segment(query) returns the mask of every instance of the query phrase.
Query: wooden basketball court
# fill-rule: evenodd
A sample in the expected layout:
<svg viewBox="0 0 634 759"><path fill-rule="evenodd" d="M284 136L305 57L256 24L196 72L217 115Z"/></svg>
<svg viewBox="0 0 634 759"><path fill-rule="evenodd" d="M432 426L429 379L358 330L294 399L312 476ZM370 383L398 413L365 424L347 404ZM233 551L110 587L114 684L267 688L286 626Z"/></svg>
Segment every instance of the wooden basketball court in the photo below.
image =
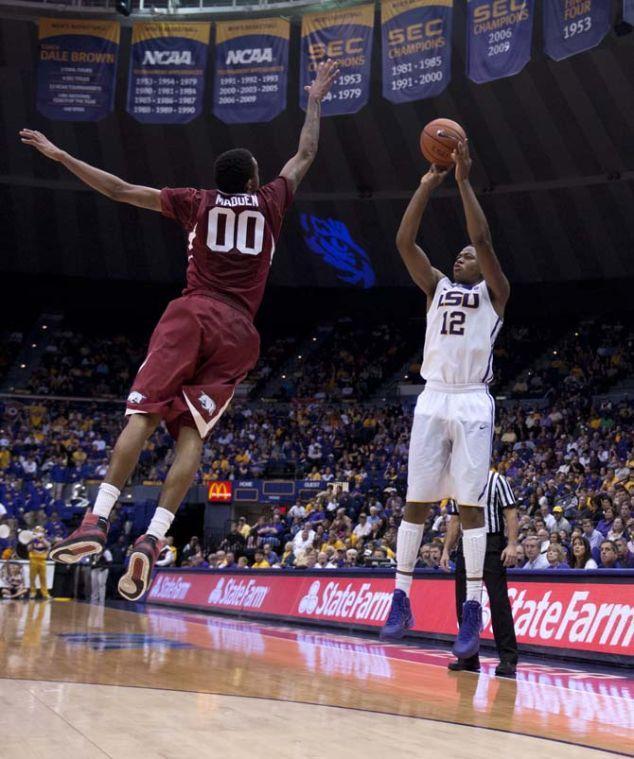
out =
<svg viewBox="0 0 634 759"><path fill-rule="evenodd" d="M237 759L273 756L277 759L315 759L334 756L384 759L388 756L448 756L452 759L534 755L555 759L634 754L634 686L630 670L586 671L570 665L522 663L516 682L493 677L494 660L485 659L481 675L447 672L448 653L431 648L384 644L374 639L238 621L230 618L153 608L133 610L54 601L0 604L0 755L3 759L63 757L137 759L144 757L225 756Z"/></svg>

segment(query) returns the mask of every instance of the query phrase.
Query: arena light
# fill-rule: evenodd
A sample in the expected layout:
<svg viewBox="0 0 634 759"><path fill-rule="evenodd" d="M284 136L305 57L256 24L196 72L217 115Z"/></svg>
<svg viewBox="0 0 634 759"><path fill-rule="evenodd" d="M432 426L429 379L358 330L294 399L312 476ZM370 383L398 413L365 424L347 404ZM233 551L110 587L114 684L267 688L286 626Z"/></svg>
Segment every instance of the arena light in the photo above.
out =
<svg viewBox="0 0 634 759"><path fill-rule="evenodd" d="M132 9L132 0L116 0L115 6L116 12L126 17L130 16Z"/></svg>

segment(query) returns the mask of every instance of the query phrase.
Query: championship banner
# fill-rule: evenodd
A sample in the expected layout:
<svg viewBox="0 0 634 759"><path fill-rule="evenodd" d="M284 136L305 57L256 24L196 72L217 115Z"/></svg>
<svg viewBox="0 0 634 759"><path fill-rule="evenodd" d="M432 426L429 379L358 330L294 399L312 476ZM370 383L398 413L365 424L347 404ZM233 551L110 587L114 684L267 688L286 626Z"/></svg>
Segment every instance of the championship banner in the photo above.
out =
<svg viewBox="0 0 634 759"><path fill-rule="evenodd" d="M281 570L246 572L186 570L170 569L157 572L146 598L147 602L216 611L224 611L265 618L338 625L360 630L379 627L384 624L390 608L394 586L393 573L333 570L314 573ZM617 579L604 573L579 572L575 577L570 571L550 574L509 572L508 587L516 634L521 647L549 650L560 655L563 650L582 658L596 659L598 654L632 662L634 655L634 572ZM453 577L436 570L415 573L410 599L415 622L411 634L453 638L457 632ZM484 593L482 638L492 640L490 601Z"/></svg>
<svg viewBox="0 0 634 759"><path fill-rule="evenodd" d="M549 57L558 61L595 47L602 41L610 28L612 0L544 0L543 21L544 50Z"/></svg>
<svg viewBox="0 0 634 759"><path fill-rule="evenodd" d="M438 96L446 87L451 79L451 40L453 0L384 0L381 5L383 97L392 103L401 103Z"/></svg>
<svg viewBox="0 0 634 759"><path fill-rule="evenodd" d="M174 124L188 123L201 113L210 29L210 22L140 22L133 25L132 44L128 85L127 111L138 121L143 123Z"/></svg>
<svg viewBox="0 0 634 759"><path fill-rule="evenodd" d="M374 21L374 4L368 4L337 11L304 15L302 21L301 38L300 107L306 111L307 95L304 88L314 80L317 66L329 58L339 62L340 74L322 103L322 116L330 116L357 113L367 102L369 97L372 44Z"/></svg>
<svg viewBox="0 0 634 759"><path fill-rule="evenodd" d="M478 84L515 75L521 71L530 59L532 35L534 4L534 0L467 0L467 77Z"/></svg>
<svg viewBox="0 0 634 759"><path fill-rule="evenodd" d="M623 20L631 25L634 25L634 0L623 0Z"/></svg>
<svg viewBox="0 0 634 759"><path fill-rule="evenodd" d="M290 25L287 20L276 18L241 21L217 22L216 27L216 67L214 79L213 114L224 123L261 123L270 121L286 108L286 102Z"/></svg>
<svg viewBox="0 0 634 759"><path fill-rule="evenodd" d="M68 121L97 121L103 119L113 109L114 99L116 68L121 26L117 22L82 20L41 18L39 22L39 42L36 103L38 111L49 119Z"/></svg>

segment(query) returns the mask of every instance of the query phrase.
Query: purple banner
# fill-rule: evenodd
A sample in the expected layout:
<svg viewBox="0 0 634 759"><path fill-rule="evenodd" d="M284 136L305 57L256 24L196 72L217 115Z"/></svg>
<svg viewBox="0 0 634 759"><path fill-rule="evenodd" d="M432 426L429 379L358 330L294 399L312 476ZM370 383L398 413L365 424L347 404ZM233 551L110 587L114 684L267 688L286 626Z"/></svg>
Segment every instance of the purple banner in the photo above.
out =
<svg viewBox="0 0 634 759"><path fill-rule="evenodd" d="M270 121L286 108L286 102L290 24L284 19L273 18L269 19L241 20L226 22L218 22L216 28L216 65L214 83L213 114L224 123L260 123Z"/></svg>
<svg viewBox="0 0 634 759"><path fill-rule="evenodd" d="M451 39L453 0L384 0L381 5L382 43L383 97L392 103L402 103L437 96L448 86L451 76Z"/></svg>
<svg viewBox="0 0 634 759"><path fill-rule="evenodd" d="M609 30L611 18L612 0L544 0L543 32L544 38L544 50L549 57L558 61L595 47L601 42Z"/></svg>
<svg viewBox="0 0 634 759"><path fill-rule="evenodd" d="M327 116L357 113L367 102L369 97L374 13L374 4L356 6L348 9L305 15L302 20L300 91L300 105L305 111L308 97L304 88L314 80L318 65L329 58L338 61L341 73L322 103L322 115Z"/></svg>
<svg viewBox="0 0 634 759"><path fill-rule="evenodd" d="M520 72L530 59L532 35L534 4L532 0L468 0L467 43L467 77L477 83L483 83L501 78L512 76Z"/></svg>
<svg viewBox="0 0 634 759"><path fill-rule="evenodd" d="M170 124L180 124L189 122L201 114L210 27L208 22L141 22L134 23L128 87L127 110L137 121L145 123Z"/></svg>

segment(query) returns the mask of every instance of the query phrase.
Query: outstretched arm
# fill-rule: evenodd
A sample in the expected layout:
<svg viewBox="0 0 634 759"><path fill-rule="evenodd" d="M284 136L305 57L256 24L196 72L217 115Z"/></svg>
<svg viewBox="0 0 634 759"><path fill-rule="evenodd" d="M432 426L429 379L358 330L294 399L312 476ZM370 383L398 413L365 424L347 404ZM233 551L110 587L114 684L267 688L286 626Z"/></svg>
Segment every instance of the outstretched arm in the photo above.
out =
<svg viewBox="0 0 634 759"><path fill-rule="evenodd" d="M492 298L493 304L497 313L502 316L510 294L510 286L494 251L489 226L486 218L469 180L472 161L469 154L468 141L458 143L457 147L452 156L456 166L455 174L465 213L470 240L476 251L478 263Z"/></svg>
<svg viewBox="0 0 634 759"><path fill-rule="evenodd" d="M422 178L419 186L406 209L397 233L396 244L400 254L414 282L425 292L429 300L433 297L438 281L442 278L443 274L432 266L425 252L417 245L416 241L422 218L432 192L435 188L441 184L448 171L432 165L429 170Z"/></svg>
<svg viewBox="0 0 634 759"><path fill-rule="evenodd" d="M87 185L113 200L156 211L161 211L160 191L153 188L130 184L115 176L90 165L73 157L53 144L40 132L28 129L21 129L20 136L22 143L32 146L45 156L60 163Z"/></svg>
<svg viewBox="0 0 634 759"><path fill-rule="evenodd" d="M319 64L316 79L304 89L308 92L308 98L305 121L300 136L298 151L286 164L279 175L285 177L291 185L292 191L295 192L314 160L318 149L319 133L321 110L321 102L330 89L339 72L337 63L329 59L327 62Z"/></svg>

